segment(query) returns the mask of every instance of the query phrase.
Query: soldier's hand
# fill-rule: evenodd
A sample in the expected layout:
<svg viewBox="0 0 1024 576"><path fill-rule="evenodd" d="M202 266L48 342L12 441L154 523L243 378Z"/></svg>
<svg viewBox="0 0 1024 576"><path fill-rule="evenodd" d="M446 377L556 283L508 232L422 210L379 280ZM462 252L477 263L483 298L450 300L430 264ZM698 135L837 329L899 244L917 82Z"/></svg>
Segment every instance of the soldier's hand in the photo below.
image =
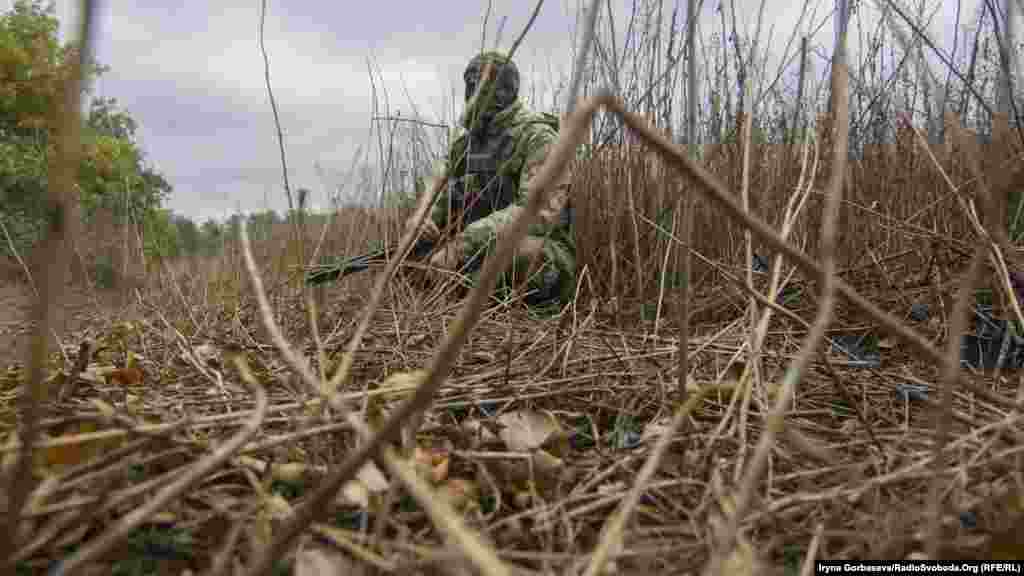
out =
<svg viewBox="0 0 1024 576"><path fill-rule="evenodd" d="M437 241L441 236L439 228L429 217L423 220L421 238L431 241ZM416 221L415 216L408 218L405 225L406 231L415 231L416 225Z"/></svg>

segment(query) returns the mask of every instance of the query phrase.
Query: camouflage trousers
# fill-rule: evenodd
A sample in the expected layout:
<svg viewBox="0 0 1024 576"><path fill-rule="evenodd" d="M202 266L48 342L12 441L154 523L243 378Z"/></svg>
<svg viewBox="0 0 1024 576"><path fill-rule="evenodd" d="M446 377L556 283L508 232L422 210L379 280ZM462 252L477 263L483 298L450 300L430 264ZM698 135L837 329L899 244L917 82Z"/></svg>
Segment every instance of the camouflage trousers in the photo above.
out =
<svg viewBox="0 0 1024 576"><path fill-rule="evenodd" d="M530 306L558 302L564 303L572 299L575 288L576 272L575 255L572 232L568 227L549 227L535 224L528 232L527 236L523 239L510 267L500 275L496 289L500 292L507 292L516 288L525 293L523 300ZM432 258L431 263L450 270L458 269L475 285L481 270L484 259L495 252L498 238L497 230L506 223L499 221L500 216L496 214L470 224L462 233L450 242L451 250L439 258Z"/></svg>

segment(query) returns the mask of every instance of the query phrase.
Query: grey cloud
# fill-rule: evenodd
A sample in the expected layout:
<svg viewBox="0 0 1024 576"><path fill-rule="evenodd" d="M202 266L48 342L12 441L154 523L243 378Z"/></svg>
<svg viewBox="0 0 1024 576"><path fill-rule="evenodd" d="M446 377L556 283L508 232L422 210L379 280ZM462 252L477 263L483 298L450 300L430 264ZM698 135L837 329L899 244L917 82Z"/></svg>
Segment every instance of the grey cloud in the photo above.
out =
<svg viewBox="0 0 1024 576"><path fill-rule="evenodd" d="M97 95L117 98L139 122L141 142L149 158L163 171L175 189L170 207L198 219L236 209L284 208L277 144L263 78L263 63L257 48L258 1L220 1L214 2L103 2L96 56L112 70L94 86ZM412 115L414 102L423 117L450 122L461 102L461 70L469 56L480 48L480 29L486 1L453 0L442 3L386 0L367 2L288 2L269 0L266 33L274 92L280 106L293 186L311 187L318 203L323 187L313 166L316 161L332 176L347 169L357 148L374 149L367 139L372 107L366 60L371 57L379 67L390 97L390 110ZM551 90L569 74L578 1L547 2L516 59L524 75L524 95L535 94L544 108L552 104ZM534 3L508 0L494 2L488 42L502 16L507 16L501 46L507 47L525 24ZM776 25L776 43L792 26L798 13L791 2L768 0L770 23ZM629 2L615 2L617 34L624 35ZM708 0L702 17L703 35L709 34L716 1ZM755 14L760 0L736 0L745 15ZM67 21L72 3L60 1L57 13ZM831 4L820 0L819 15ZM666 2L666 21L674 5Z"/></svg>

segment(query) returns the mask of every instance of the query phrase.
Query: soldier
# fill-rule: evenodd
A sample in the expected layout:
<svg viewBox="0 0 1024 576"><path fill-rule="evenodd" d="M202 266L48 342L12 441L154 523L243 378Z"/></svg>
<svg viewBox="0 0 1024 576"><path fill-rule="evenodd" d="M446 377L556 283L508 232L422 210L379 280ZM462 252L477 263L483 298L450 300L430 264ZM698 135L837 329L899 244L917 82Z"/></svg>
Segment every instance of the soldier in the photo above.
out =
<svg viewBox="0 0 1024 576"><path fill-rule="evenodd" d="M532 113L518 98L520 78L515 64L500 52L486 52L472 58L464 73L466 107L460 121L462 129L448 152L445 165L450 181L424 223L423 238L440 241L442 228L455 231L432 256L429 263L440 273L430 274L434 280L448 272L461 271L475 281L484 257L494 249L500 231L516 219L527 202L527 184L535 176L557 138L557 120L551 116ZM575 286L575 259L569 196L570 177L567 173L550 189L548 202L541 208L538 220L520 243L512 265L499 280L499 286L527 289L523 300L530 305L570 300ZM489 81L481 86L484 73L489 71ZM410 228L416 223L411 218L405 225Z"/></svg>

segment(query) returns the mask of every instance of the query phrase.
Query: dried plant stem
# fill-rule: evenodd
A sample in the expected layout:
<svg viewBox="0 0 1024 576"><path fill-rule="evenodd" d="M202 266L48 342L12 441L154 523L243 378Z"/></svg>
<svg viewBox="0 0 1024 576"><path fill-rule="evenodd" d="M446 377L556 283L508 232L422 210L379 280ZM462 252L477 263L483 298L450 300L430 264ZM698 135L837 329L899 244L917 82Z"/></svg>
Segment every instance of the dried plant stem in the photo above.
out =
<svg viewBox="0 0 1024 576"><path fill-rule="evenodd" d="M757 339L756 330L757 302L752 296L747 303L747 333L748 353L743 376L740 381L740 392L743 396L739 414L739 423L735 430L739 436L739 452L735 462L735 475L737 479L744 463L747 449L747 418L753 387L760 387L758 361L755 345ZM748 110L742 119L741 195L742 206L745 213L750 213L749 181L750 177L750 147L753 112ZM744 256L745 280L749 289L753 291L753 249L752 236L749 228L744 228L743 235L745 252ZM751 82L745 82L742 97L746 105L741 105L741 110L747 110L750 103Z"/></svg>
<svg viewBox="0 0 1024 576"><path fill-rule="evenodd" d="M961 336L965 329L975 286L980 276L981 264L986 251L985 245L979 241L961 285L952 313L952 321L946 343L946 358L942 367L941 408L936 413L933 461L934 476L931 483L927 552L930 558L938 560L938 552L942 539L941 523L942 515L942 496L946 467L945 450L949 440L953 416L953 387L960 372Z"/></svg>
<svg viewBox="0 0 1024 576"><path fill-rule="evenodd" d="M508 57L512 58L528 32L534 23L543 5L544 0L538 0L527 23L519 36L515 39L508 52Z"/></svg>
<svg viewBox="0 0 1024 576"><path fill-rule="evenodd" d="M46 233L34 255L40 277L33 314L34 325L27 356L27 376L19 398L21 422L18 434L21 445L15 463L9 470L9 476L0 480L6 483L6 515L4 529L0 530L0 572L11 573L13 556L19 547L18 538L22 509L32 488L32 452L40 431L38 425L42 403L50 399L46 371L50 334L55 331L70 261L70 247L76 238L78 211L76 207L74 191L81 150L81 100L84 69L89 62L91 29L94 22L94 3L87 0L80 4L77 26L77 51L70 54L71 68L52 110L55 123L53 147L48 159L48 184L46 214Z"/></svg>
<svg viewBox="0 0 1024 576"><path fill-rule="evenodd" d="M340 363L325 391L331 399L346 382L353 363L355 354L383 297L387 285L417 239L423 223L429 213L431 207L448 180L447 173L436 180L431 194L424 194L421 198L414 214L415 228L406 230L400 242L397 253L384 270L375 280L369 300L363 309L359 323L341 358Z"/></svg>
<svg viewBox="0 0 1024 576"><path fill-rule="evenodd" d="M824 530L824 525L819 523L816 527L814 535L807 552L801 569L800 576L811 576L816 572L815 567L815 560L818 548L819 548Z"/></svg>
<svg viewBox="0 0 1024 576"><path fill-rule="evenodd" d="M767 223L753 215L746 214L735 200L735 195L715 176L689 158L673 144L655 131L647 127L640 116L626 110L622 102L609 94L605 93L594 97L593 101L622 116L626 123L635 130L652 146L688 175L694 178L703 185L702 193L731 219L751 229L764 244L788 257L806 275L813 278L821 278L821 267L806 254L782 239ZM914 351L927 360L937 363L943 362L944 355L922 337L904 324L865 298L840 278L835 278L835 291L841 295L855 308L879 324L882 331L905 343ZM1011 409L1018 407L1017 402L993 392L961 376L957 381L960 386L1001 407Z"/></svg>
<svg viewBox="0 0 1024 576"><path fill-rule="evenodd" d="M218 468L234 455L252 438L260 431L267 411L268 402L266 391L251 374L246 364L239 358L235 363L243 380L255 397L256 406L252 415L242 428L231 438L219 446L208 456L193 465L140 506L122 518L119 522L99 536L84 545L62 563L60 574L70 574L101 557L153 515L165 507L170 501L184 493L194 484L211 472Z"/></svg>
<svg viewBox="0 0 1024 576"><path fill-rule="evenodd" d="M681 232L682 236L682 262L680 298L678 314L679 336L679 362L677 368L677 394L684 402L687 394L686 385L689 374L689 353L688 349L690 328L689 321L690 310L692 258L690 251L693 233L693 213L696 207L694 193L687 193L683 201L683 223Z"/></svg>
<svg viewBox="0 0 1024 576"><path fill-rule="evenodd" d="M1010 243L997 222L991 222L988 229L979 219L974 199L965 199L935 156L925 137L917 127L910 125L921 146L940 175L957 198L965 216L974 228L980 239L987 242L990 253L989 257L997 271L1004 291L1008 294L1015 294L1009 279L1009 273L1004 255L1013 251L1008 249ZM967 153L969 162L984 196L990 195L972 153ZM962 132L959 122L950 116L948 123L952 133L952 137L962 142L967 138ZM1024 327L1024 315L1016 298L1009 298L1011 306L1019 323Z"/></svg>
<svg viewBox="0 0 1024 576"><path fill-rule="evenodd" d="M735 507L718 535L715 552L707 572L714 575L720 572L735 543L739 526L752 499L755 487L766 465L777 435L783 430L784 417L796 388L825 335L825 331L832 318L835 296L835 250L836 228L842 196L842 188L846 167L849 123L848 110L848 73L846 65L845 37L840 37L833 64L832 74L833 88L833 109L832 126L834 130L832 168L821 227L821 292L815 321L801 348L799 355L792 362L784 375L781 392L767 419L766 428L760 437L749 467L736 495Z"/></svg>
<svg viewBox="0 0 1024 576"><path fill-rule="evenodd" d="M403 425L428 407L468 337L469 332L481 317L483 307L496 284L498 275L507 267L519 242L545 202L548 190L574 156L576 147L582 140L590 118L598 106L597 101L592 101L580 111L573 114L535 179L531 181L528 201L521 215L503 232L494 254L485 260L478 283L470 293L459 315L449 329L445 339L432 361L425 378L412 396L395 411L374 435L363 442L327 477L304 504L298 508L271 544L254 561L251 574L264 574L270 569L273 559L281 555L294 538L326 508L322 505L334 495L341 486L355 475L370 456L381 456L381 448L387 442L394 440ZM414 231L406 232L400 252L405 253L412 242ZM378 302L387 274L378 277L374 295ZM425 197L420 206L424 217L427 204ZM303 378L313 378L307 369L301 372ZM351 354L345 360L351 366Z"/></svg>
<svg viewBox="0 0 1024 576"><path fill-rule="evenodd" d="M389 471L397 476L409 492L424 509L438 528L459 547L462 552L487 576L508 576L512 573L499 558L494 550L472 531L465 527L460 514L449 505L446 500L438 496L410 465L400 460L393 448L387 447L384 451L384 461Z"/></svg>
<svg viewBox="0 0 1024 576"><path fill-rule="evenodd" d="M3 218L0 218L0 231L2 231L5 237L9 249L16 259L21 267L30 286L33 292L38 299L39 292L30 269L26 262L24 261L11 236L10 235L6 226L3 222Z"/></svg>
<svg viewBox="0 0 1024 576"><path fill-rule="evenodd" d="M667 244L661 265L661 270L659 276L659 288L653 333L653 338L657 338L660 323L667 277L668 265L672 251L672 244ZM678 222L678 218L674 218L672 224L672 232L675 233ZM680 198L676 203L675 211L678 211L683 199ZM685 342L685 339L680 341Z"/></svg>
<svg viewBox="0 0 1024 576"><path fill-rule="evenodd" d="M264 80L273 115L282 169L283 184L290 213L295 208L289 180L286 152L277 104L272 88L270 73L269 56L264 45L264 31L267 0L261 0L258 36L258 45L264 65ZM299 230L296 225L294 229L298 239Z"/></svg>
<svg viewBox="0 0 1024 576"><path fill-rule="evenodd" d="M759 372L761 352L772 316L773 307L766 307L761 313L760 318L756 324L751 326L751 333L749 357L750 361L746 363L740 379L740 389L744 394L744 398L739 426L741 437L741 446L733 477L738 480L742 472L747 443L745 439L746 419L751 390L750 381L752 376L757 376ZM818 152L817 139L812 139L814 146L814 160L809 174L807 170L807 157L810 141L804 145L801 168L801 176L788 201L780 236L783 240L788 240L796 221L809 196L817 169ZM778 297L782 267L782 257L777 254L773 260L772 273L768 293L772 302ZM752 270L748 267L745 287L751 294L751 322L756 314L756 308L753 303L760 300L753 296L756 292L750 277ZM752 259L752 254L748 253L747 257L748 261ZM749 229L745 233L749 241ZM759 384L759 380L755 380L755 384ZM802 184L806 181L806 187Z"/></svg>
<svg viewBox="0 0 1024 576"><path fill-rule="evenodd" d="M636 480L616 511L605 523L601 539L592 555L583 576L596 576L602 573L605 564L615 548L621 543L622 533L654 474L658 469L668 448L690 414L703 399L717 388L711 386L701 387L698 392L689 396L684 404L675 414L668 428L658 439L655 445L637 476Z"/></svg>
<svg viewBox="0 0 1024 576"><path fill-rule="evenodd" d="M2 231L8 244L8 248L20 265L31 288L36 298L39 298L39 291L36 285L35 280L28 265L22 257L7 229L3 222L3 218L0 218L0 231ZM59 334L56 329L52 329L51 333L58 345L59 349L63 352L64 346Z"/></svg>
<svg viewBox="0 0 1024 576"><path fill-rule="evenodd" d="M242 520L236 520L232 525L224 539L223 543L219 550L214 555L208 572L209 576L221 576L225 574L230 574L229 570L232 566L233 553L236 545L242 534L242 531L245 525Z"/></svg>
<svg viewBox="0 0 1024 576"><path fill-rule="evenodd" d="M397 476L426 510L435 524L452 538L483 573L494 576L506 576L507 570L494 552L464 526L459 517L448 504L436 497L427 486L406 467L391 450L385 450L380 456L386 467ZM317 391L320 387L319 382L309 370L304 360L287 342L273 318L265 293L262 281L254 261L247 232L244 227L239 227L244 259L260 306L261 318L271 337L290 366L297 371L307 387ZM346 420L360 435L363 440L372 440L372 434L365 424L350 412L345 412ZM272 556L261 556L254 563L252 573L258 574L271 567ZM318 343L318 354L323 354L322 347Z"/></svg>

